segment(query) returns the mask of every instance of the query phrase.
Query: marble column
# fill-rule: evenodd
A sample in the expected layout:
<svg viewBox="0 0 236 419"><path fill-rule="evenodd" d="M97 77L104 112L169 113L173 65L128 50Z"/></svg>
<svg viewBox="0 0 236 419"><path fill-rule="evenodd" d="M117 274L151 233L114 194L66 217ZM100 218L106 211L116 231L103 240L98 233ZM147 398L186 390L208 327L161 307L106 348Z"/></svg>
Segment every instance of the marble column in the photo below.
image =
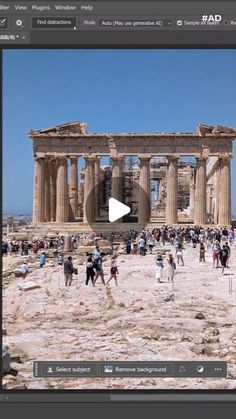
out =
<svg viewBox="0 0 236 419"><path fill-rule="evenodd" d="M218 163L216 168L215 177L215 191L214 198L215 203L214 212L214 223L217 224L218 224L219 212L219 198L220 180L220 159L218 159Z"/></svg>
<svg viewBox="0 0 236 419"><path fill-rule="evenodd" d="M177 203L178 197L178 157L172 156L168 156L167 180L167 186L166 209L166 224L169 225L177 224L178 220L178 205L177 207L178 201Z"/></svg>
<svg viewBox="0 0 236 419"><path fill-rule="evenodd" d="M207 220L206 219L206 159L204 158L197 158L196 173L195 199L194 223L196 225L202 225L206 224Z"/></svg>
<svg viewBox="0 0 236 419"><path fill-rule="evenodd" d="M71 172L70 191L70 201L72 217L71 221L75 221L76 218L78 214L78 157L76 156L70 158L71 164Z"/></svg>
<svg viewBox="0 0 236 419"><path fill-rule="evenodd" d="M212 197L213 185L211 184L207 184L206 187L206 212L211 218L212 220L213 214L213 202Z"/></svg>
<svg viewBox="0 0 236 419"><path fill-rule="evenodd" d="M50 214L51 218L51 222L55 222L56 220L56 188L57 168L57 161L55 160L51 160L50 163L49 171L50 183L50 210L51 208Z"/></svg>
<svg viewBox="0 0 236 419"><path fill-rule="evenodd" d="M150 189L150 157L140 157L140 164L139 187L139 201L138 220L139 224L143 225L143 226L150 221L151 204Z"/></svg>
<svg viewBox="0 0 236 419"><path fill-rule="evenodd" d="M64 238L64 252L70 252L72 251L72 247L71 236L69 235L65 235Z"/></svg>
<svg viewBox="0 0 236 419"><path fill-rule="evenodd" d="M45 222L45 159L43 158L36 158L35 161L34 182L33 208L33 223Z"/></svg>
<svg viewBox="0 0 236 419"><path fill-rule="evenodd" d="M46 222L50 222L51 220L51 213L50 208L51 210L50 193L50 162L47 158L45 161L45 220Z"/></svg>
<svg viewBox="0 0 236 419"><path fill-rule="evenodd" d="M68 222L68 211L69 207L68 196L68 184L67 163L67 156L58 158L57 178L56 187L56 222L61 223Z"/></svg>
<svg viewBox="0 0 236 419"><path fill-rule="evenodd" d="M78 185L78 216L81 217L82 217L83 213L84 194L84 184L81 180Z"/></svg>
<svg viewBox="0 0 236 419"><path fill-rule="evenodd" d="M94 167L95 173L95 219L99 218L100 216L101 195L101 186L100 167L100 159L97 157L95 160L95 169Z"/></svg>
<svg viewBox="0 0 236 419"><path fill-rule="evenodd" d="M224 156L219 159L220 170L219 179L218 205L218 224L221 226L227 226L231 225L231 160L230 156Z"/></svg>
<svg viewBox="0 0 236 419"><path fill-rule="evenodd" d="M122 173L123 159L122 155L117 157L113 157L112 174L111 194L111 197L116 199L122 202L123 198L123 190Z"/></svg>
<svg viewBox="0 0 236 419"><path fill-rule="evenodd" d="M194 169L192 169L190 180L190 184L189 189L190 187L189 194L190 192L189 209L189 215L192 220L194 218L194 214L195 198L195 176Z"/></svg>
<svg viewBox="0 0 236 419"><path fill-rule="evenodd" d="M94 221L95 213L95 189L94 191L95 183L95 175L94 177L95 168L94 170L95 158L93 157L86 157L85 159L86 165L85 169L84 188L84 200L83 223L88 224L86 223L90 223Z"/></svg>

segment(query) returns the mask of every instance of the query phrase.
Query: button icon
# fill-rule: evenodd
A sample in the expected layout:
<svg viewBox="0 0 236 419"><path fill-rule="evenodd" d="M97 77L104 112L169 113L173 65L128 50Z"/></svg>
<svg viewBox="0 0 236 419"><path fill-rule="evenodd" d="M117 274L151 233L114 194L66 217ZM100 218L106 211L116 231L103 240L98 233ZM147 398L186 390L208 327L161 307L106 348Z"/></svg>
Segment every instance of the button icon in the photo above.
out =
<svg viewBox="0 0 236 419"><path fill-rule="evenodd" d="M113 365L111 364L107 365L105 365L104 368L104 372L109 374L113 373Z"/></svg>
<svg viewBox="0 0 236 419"><path fill-rule="evenodd" d="M21 19L17 19L16 21L16 25L20 27L24 26L23 25L23 23Z"/></svg>
<svg viewBox="0 0 236 419"><path fill-rule="evenodd" d="M125 224L127 224L127 230L131 228L130 224L133 224L133 229L137 228L137 224L143 228L147 225L150 219L151 206L150 193L140 186L139 183L129 179L126 183L119 177L110 176L110 173L103 172L104 179L94 185L85 196L83 211L83 222L89 224L94 231L104 233L104 225L109 231L113 232L125 230ZM85 183L85 192L89 187L89 183Z"/></svg>
<svg viewBox="0 0 236 419"><path fill-rule="evenodd" d="M7 28L7 17L3 17L5 18L0 18L0 28L2 29Z"/></svg>
<svg viewBox="0 0 236 419"><path fill-rule="evenodd" d="M14 30L22 30L26 28L27 26L27 17L25 16L12 16L11 19L11 25Z"/></svg>
<svg viewBox="0 0 236 419"><path fill-rule="evenodd" d="M131 211L130 207L129 207L121 202L114 198L110 198L109 201L109 221L112 222L113 222L126 215Z"/></svg>
<svg viewBox="0 0 236 419"><path fill-rule="evenodd" d="M197 372L199 373L203 373L204 371L204 367L202 365L198 365L197 368Z"/></svg>
<svg viewBox="0 0 236 419"><path fill-rule="evenodd" d="M185 366L180 366L179 371L179 373L186 373L187 371Z"/></svg>

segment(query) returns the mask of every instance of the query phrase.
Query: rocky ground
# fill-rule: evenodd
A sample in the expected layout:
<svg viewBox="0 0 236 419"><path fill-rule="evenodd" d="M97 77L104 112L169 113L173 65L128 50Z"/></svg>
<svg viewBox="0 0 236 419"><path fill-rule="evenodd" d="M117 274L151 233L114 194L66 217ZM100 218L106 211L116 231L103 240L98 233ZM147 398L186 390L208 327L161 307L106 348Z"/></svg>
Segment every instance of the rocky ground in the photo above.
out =
<svg viewBox="0 0 236 419"><path fill-rule="evenodd" d="M157 283L155 279L155 256L120 255L118 259L119 271L119 287L112 283L110 287L105 287L99 282L96 287L85 286L85 266L82 259L74 256L74 264L78 269L78 278L69 289L64 289L63 268L57 266L55 259L49 259L45 267L40 270L33 256L30 263L32 271L24 281L13 274L5 275L3 293L3 306L4 344L8 345L13 359L11 366L19 371L17 378L9 375L4 378L5 388L52 389L182 389L236 389L236 248L232 249L230 268L226 270L226 275L222 277L220 269L212 269L211 251L207 251L207 263L198 263L198 250L186 244L185 255L185 266L178 267L173 284L167 282ZM90 361L107 360L146 360L153 361L182 360L213 360L228 361L228 379L186 379L176 378L155 379L151 378L95 379L37 379L33 377L32 368L34 360L86 360ZM4 273L21 263L22 259L7 257L4 261ZM110 258L108 255L104 264L104 270L108 280ZM233 294L229 295L229 273L233 279ZM28 287L23 287L30 281L34 282Z"/></svg>

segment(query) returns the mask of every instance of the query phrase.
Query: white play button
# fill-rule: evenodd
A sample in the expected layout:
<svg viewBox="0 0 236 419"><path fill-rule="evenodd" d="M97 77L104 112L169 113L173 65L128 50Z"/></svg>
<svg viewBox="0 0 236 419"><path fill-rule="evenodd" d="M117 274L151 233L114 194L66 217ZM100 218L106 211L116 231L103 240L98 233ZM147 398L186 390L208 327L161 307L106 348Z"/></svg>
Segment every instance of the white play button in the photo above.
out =
<svg viewBox="0 0 236 419"><path fill-rule="evenodd" d="M127 214L130 213L131 209L126 205L119 201L114 198L110 198L109 201L109 221L112 222L116 221L117 220Z"/></svg>

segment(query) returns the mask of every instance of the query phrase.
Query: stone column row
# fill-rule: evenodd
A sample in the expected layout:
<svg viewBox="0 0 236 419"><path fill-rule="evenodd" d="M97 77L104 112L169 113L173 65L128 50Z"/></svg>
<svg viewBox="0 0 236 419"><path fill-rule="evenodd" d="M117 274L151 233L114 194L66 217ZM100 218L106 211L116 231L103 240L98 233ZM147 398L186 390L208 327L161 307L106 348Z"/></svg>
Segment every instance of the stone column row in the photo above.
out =
<svg viewBox="0 0 236 419"><path fill-rule="evenodd" d="M195 189L194 186L194 180L190 178L190 200L192 215L194 215L194 225L202 225L206 224L206 158L197 158L196 170L196 174ZM175 156L168 156L167 183L166 213L166 224L169 225L177 224L178 220L178 158Z"/></svg>
<svg viewBox="0 0 236 419"><path fill-rule="evenodd" d="M227 155L219 158L218 162L218 166L216 176L217 176L216 197L216 210L214 222L221 226L227 226L231 224L231 157ZM202 225L207 224L207 187L206 164L206 158L197 158L196 173L194 203L194 225Z"/></svg>
<svg viewBox="0 0 236 419"><path fill-rule="evenodd" d="M227 226L231 225L231 156L224 156L219 158L219 164L218 183L217 187L218 191L217 193L218 203L217 208L218 206L218 224L221 226Z"/></svg>
<svg viewBox="0 0 236 419"><path fill-rule="evenodd" d="M69 211L68 180L67 156L63 156L56 159L43 158L36 158L35 161L34 187L33 208L33 223L50 222L54 222L63 223L68 221ZM77 163L73 159L72 170L72 185L76 184L77 170ZM78 209L78 186L74 196L74 214L76 214L76 206ZM77 206L76 203L76 197L77 199Z"/></svg>
<svg viewBox="0 0 236 419"><path fill-rule="evenodd" d="M61 223L76 219L78 211L78 157L71 157L71 178L70 187L68 187L67 155L56 159L43 158L36 158L35 163L33 209L33 223L56 221ZM87 156L86 160L84 187L84 223L93 222L99 215L101 192L99 188L100 182L100 167L98 158ZM218 162L216 202L217 210L217 225L231 225L231 189L230 156L221 156ZM191 186L191 201L194 197L194 225L203 225L207 223L206 214L207 210L206 193L206 158L198 157L196 166L195 187ZM166 210L166 225L172 225L178 223L178 158L174 156L168 156ZM150 219L151 206L150 177L150 156L140 156L139 199L139 223L145 225ZM113 158L111 196L123 203L122 166L124 157L118 156Z"/></svg>
<svg viewBox="0 0 236 419"><path fill-rule="evenodd" d="M78 208L78 162L76 157L71 157L71 179L68 197L67 157L65 156L52 161L42 158L36 159L35 166L34 209L33 219L34 223L54 221L62 223L68 221L70 206L70 213L71 221L76 219ZM100 181L99 172L100 168L98 160L94 157L87 157L86 160L84 187L84 200L83 223L93 222L99 214L99 191L95 186L99 185ZM151 202L150 191L150 157L140 156L139 199L139 223L144 224L150 221ZM177 159L171 158L169 162L167 181L167 221L171 224L177 222ZM123 162L123 157L120 156L113 158L112 177L111 196L122 202L123 198L122 172Z"/></svg>
<svg viewBox="0 0 236 419"><path fill-rule="evenodd" d="M87 157L86 160L84 187L84 200L83 223L89 223L94 221L97 215L98 197L98 191L95 186L98 182L98 165L97 160L93 157ZM139 208L138 217L140 225L144 225L150 221L151 205L150 176L150 162L151 156L140 156L139 196ZM178 158L170 155L169 159L167 179L167 211L166 222L169 224L177 224L177 211L178 167ZM122 176L123 160L122 156L113 157L111 190L111 196L119 201L123 202L123 193Z"/></svg>
<svg viewBox="0 0 236 419"><path fill-rule="evenodd" d="M217 223L222 226L226 226L231 224L231 170L230 163L231 157L227 155L220 158L219 161L217 177L218 179L217 184L218 184L216 193L217 209L218 218ZM196 170L195 189L192 183L190 185L190 191L191 205L194 209L194 225L205 225L207 222L207 177L206 172L207 159L204 157L197 157ZM177 198L178 176L178 168L177 159L170 156L168 159L167 182L166 216L166 224L177 224Z"/></svg>
<svg viewBox="0 0 236 419"><path fill-rule="evenodd" d="M178 220L178 206L178 156L168 156L167 179L166 214L166 224L170 225L177 224ZM151 157L140 157L140 177L139 184L140 188L139 207L139 223L144 225L150 221L151 205L150 178L150 161Z"/></svg>

